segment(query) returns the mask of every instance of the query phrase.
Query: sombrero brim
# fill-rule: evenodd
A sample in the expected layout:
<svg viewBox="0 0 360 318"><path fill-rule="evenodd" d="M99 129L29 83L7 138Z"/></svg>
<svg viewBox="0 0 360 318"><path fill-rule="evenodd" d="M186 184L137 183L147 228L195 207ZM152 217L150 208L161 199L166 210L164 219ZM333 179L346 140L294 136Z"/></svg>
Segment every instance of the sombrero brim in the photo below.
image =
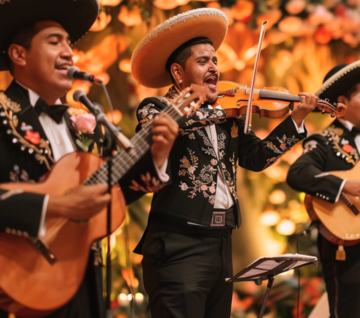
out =
<svg viewBox="0 0 360 318"><path fill-rule="evenodd" d="M6 45L12 35L20 29L25 26L38 21L50 20L58 22L69 34L71 42L74 43L85 35L97 18L99 10L99 4L97 0L9 0L5 0L0 5L0 71L8 70L5 60L6 52Z"/></svg>
<svg viewBox="0 0 360 318"><path fill-rule="evenodd" d="M328 99L332 103L337 103L337 98L342 95L344 95L349 88L350 87L355 84L360 83L360 61L356 61L342 68L326 80L315 94L317 96L322 99Z"/></svg>
<svg viewBox="0 0 360 318"><path fill-rule="evenodd" d="M226 16L222 11L210 8L203 8L188 11L173 17L160 24L146 35L139 43L134 50L131 61L132 72L136 80L141 84L147 87L154 88L159 88L172 84L171 79L169 74L166 70L166 63L171 54L181 45L190 40L197 37L208 37L213 43L213 47L217 50L226 36L228 23Z"/></svg>

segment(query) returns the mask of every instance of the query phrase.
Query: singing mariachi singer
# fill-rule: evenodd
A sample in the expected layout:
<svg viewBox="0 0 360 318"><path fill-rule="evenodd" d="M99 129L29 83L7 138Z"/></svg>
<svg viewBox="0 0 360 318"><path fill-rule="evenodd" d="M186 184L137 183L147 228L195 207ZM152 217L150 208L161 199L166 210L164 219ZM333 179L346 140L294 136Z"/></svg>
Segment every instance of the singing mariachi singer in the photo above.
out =
<svg viewBox="0 0 360 318"><path fill-rule="evenodd" d="M86 226L81 221L90 219L106 208L110 198L106 184L97 184L72 188L64 195L55 195L21 190L21 184L37 183L43 181L46 175L52 176L52 171L57 170L55 184L60 184L66 177L78 174L81 169L87 169L91 158L110 154L114 148L113 140L96 123L93 116L77 109L61 104L60 99L72 88L72 82L67 76L67 68L73 65L71 45L84 36L98 16L99 4L97 0L13 0L0 2L0 71L11 70L14 80L5 92L0 92L0 189L0 251L0 307L21 317L39 316L73 318L96 318L104 316L100 259L97 243L90 248L78 245L79 241L70 237L63 237L64 245L72 246L85 257L84 271L75 278L70 272L52 276L64 284L56 287L50 283L44 287L36 283L28 287L15 273L16 267L26 278L32 276L32 271L38 264L38 251L31 248L29 256L16 246L5 248L3 243L10 240L27 248L25 238L37 243L47 236L47 223L55 218L70 219L73 228ZM126 202L130 203L150 189L155 190L168 182L167 158L178 131L178 124L165 114L154 120L151 150L124 175L120 183ZM55 302L61 296L68 301L42 312L26 311L21 302L23 298L15 292L18 287L29 298L42 288L46 293L38 295L29 305L36 307L48 296L56 295ZM56 169L61 157L68 157L76 151L80 154L73 157L90 159L76 167L76 172L66 165ZM78 279L80 285L67 296L61 295L67 286L71 285ZM12 306L10 300L3 300L13 293L16 301ZM21 257L21 264L12 263L12 257ZM8 313L0 309L0 317L7 317ZM9 183L15 183L11 190L7 190ZM45 264L50 270L57 267L53 265ZM93 157L83 155L85 152L92 153ZM70 259L65 255L65 264Z"/></svg>
<svg viewBox="0 0 360 318"><path fill-rule="evenodd" d="M348 65L344 64L335 66L325 76L323 84L316 94L323 99L329 98L330 102L341 102L347 106L347 111L343 118L335 120L324 130L314 134L304 141L304 153L290 168L287 179L288 184L293 188L311 195L307 206L312 216L320 221L319 225L318 246L323 274L328 294L331 318L360 317L360 311L360 240L360 204L359 200L360 190L359 154L360 150L360 60ZM333 171L339 171L336 173L327 173ZM340 171L351 170L347 173Z"/></svg>
<svg viewBox="0 0 360 318"><path fill-rule="evenodd" d="M216 51L224 40L228 24L226 16L220 10L206 8L189 11L175 16L156 27L142 39L134 51L132 58L132 73L139 83L148 87L157 88L173 84L166 96L146 98L137 109L139 124L138 129L143 129L151 118L160 111L186 87L194 84L205 88L207 101L193 116L184 118L180 123L180 133L170 154L173 183L154 194L147 230L134 252L143 254L143 272L145 288L149 295L152 318L169 318L230 317L232 293L232 284L226 283L224 278L232 276L231 231L241 225L241 220L236 185L236 171L238 166L255 171L261 171L272 164L296 143L306 137L306 131L302 127L303 119L315 108L318 98L311 94L303 93L298 107L262 141L254 133L244 134L244 120L237 118L226 119L220 100L217 108L207 107L217 101L219 73Z"/></svg>

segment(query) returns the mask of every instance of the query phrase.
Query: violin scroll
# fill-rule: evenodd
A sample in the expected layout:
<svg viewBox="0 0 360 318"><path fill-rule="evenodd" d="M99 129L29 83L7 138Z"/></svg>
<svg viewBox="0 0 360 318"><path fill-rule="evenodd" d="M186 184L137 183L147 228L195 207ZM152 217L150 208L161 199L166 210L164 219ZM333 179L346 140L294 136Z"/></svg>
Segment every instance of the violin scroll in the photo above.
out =
<svg viewBox="0 0 360 318"><path fill-rule="evenodd" d="M319 100L318 103L317 107L323 114L328 113L330 113L331 117L335 117L339 118L344 116L346 112L346 108L347 109L345 105L341 103L337 103L331 104L328 99L324 99L326 100Z"/></svg>

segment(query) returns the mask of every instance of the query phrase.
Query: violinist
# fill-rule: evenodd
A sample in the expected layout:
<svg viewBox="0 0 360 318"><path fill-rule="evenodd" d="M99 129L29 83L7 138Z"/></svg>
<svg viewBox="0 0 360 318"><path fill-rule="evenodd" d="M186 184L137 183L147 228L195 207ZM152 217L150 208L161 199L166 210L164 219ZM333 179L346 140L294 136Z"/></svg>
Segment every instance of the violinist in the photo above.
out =
<svg viewBox="0 0 360 318"><path fill-rule="evenodd" d="M173 84L165 96L148 98L142 101L137 110L138 130L146 126L149 119L159 113L183 90L189 86L192 90L205 89L206 101L196 114L180 122L180 132L170 154L171 162L172 184L156 192L153 198L147 229L134 252L144 255L142 263L145 288L149 296L152 318L200 318L230 317L233 286L224 280L232 275L232 251L231 234L233 229L240 227L241 221L236 185L236 172L238 165L249 170L260 171L271 165L295 144L306 137L303 120L315 107L318 98L311 94L303 93L298 107L262 141L254 134L244 135L244 121L240 119L226 119L224 110L219 105L214 109L210 106L217 100L219 73L216 51L224 40L227 30L227 18L220 10L205 8L182 13L166 21L146 35L136 48L132 57L132 73L139 83L148 87L157 88Z"/></svg>
<svg viewBox="0 0 360 318"><path fill-rule="evenodd" d="M339 102L347 105L347 111L342 119L337 119L325 129L314 134L303 142L304 153L290 168L287 179L288 184L297 191L305 192L326 201L333 203L339 201L341 193L349 194L358 197L360 193L360 179L347 181L335 176L323 173L329 171L351 170L359 160L360 146L360 60L349 65L343 64L336 66L328 72L324 79L324 83L318 92L320 98L327 98L332 102ZM360 244L342 247L345 252L341 258L337 252L338 246L330 242L319 233L318 238L318 246L324 279L326 284L331 318L360 317Z"/></svg>

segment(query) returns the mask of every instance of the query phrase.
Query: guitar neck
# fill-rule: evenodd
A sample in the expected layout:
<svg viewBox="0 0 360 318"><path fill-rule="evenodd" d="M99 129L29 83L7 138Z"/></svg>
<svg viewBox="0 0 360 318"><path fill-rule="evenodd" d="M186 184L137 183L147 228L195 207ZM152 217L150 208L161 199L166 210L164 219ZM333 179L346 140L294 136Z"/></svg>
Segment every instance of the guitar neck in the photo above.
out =
<svg viewBox="0 0 360 318"><path fill-rule="evenodd" d="M143 156L149 149L151 144L152 130L152 120L149 121L147 126L134 136L130 141L133 146L129 151L122 149L111 159L111 186L115 185ZM106 161L101 167L84 182L84 185L91 185L108 183L109 165ZM162 111L167 114L175 120L178 121L182 116L182 115L178 108L169 103L169 105Z"/></svg>

